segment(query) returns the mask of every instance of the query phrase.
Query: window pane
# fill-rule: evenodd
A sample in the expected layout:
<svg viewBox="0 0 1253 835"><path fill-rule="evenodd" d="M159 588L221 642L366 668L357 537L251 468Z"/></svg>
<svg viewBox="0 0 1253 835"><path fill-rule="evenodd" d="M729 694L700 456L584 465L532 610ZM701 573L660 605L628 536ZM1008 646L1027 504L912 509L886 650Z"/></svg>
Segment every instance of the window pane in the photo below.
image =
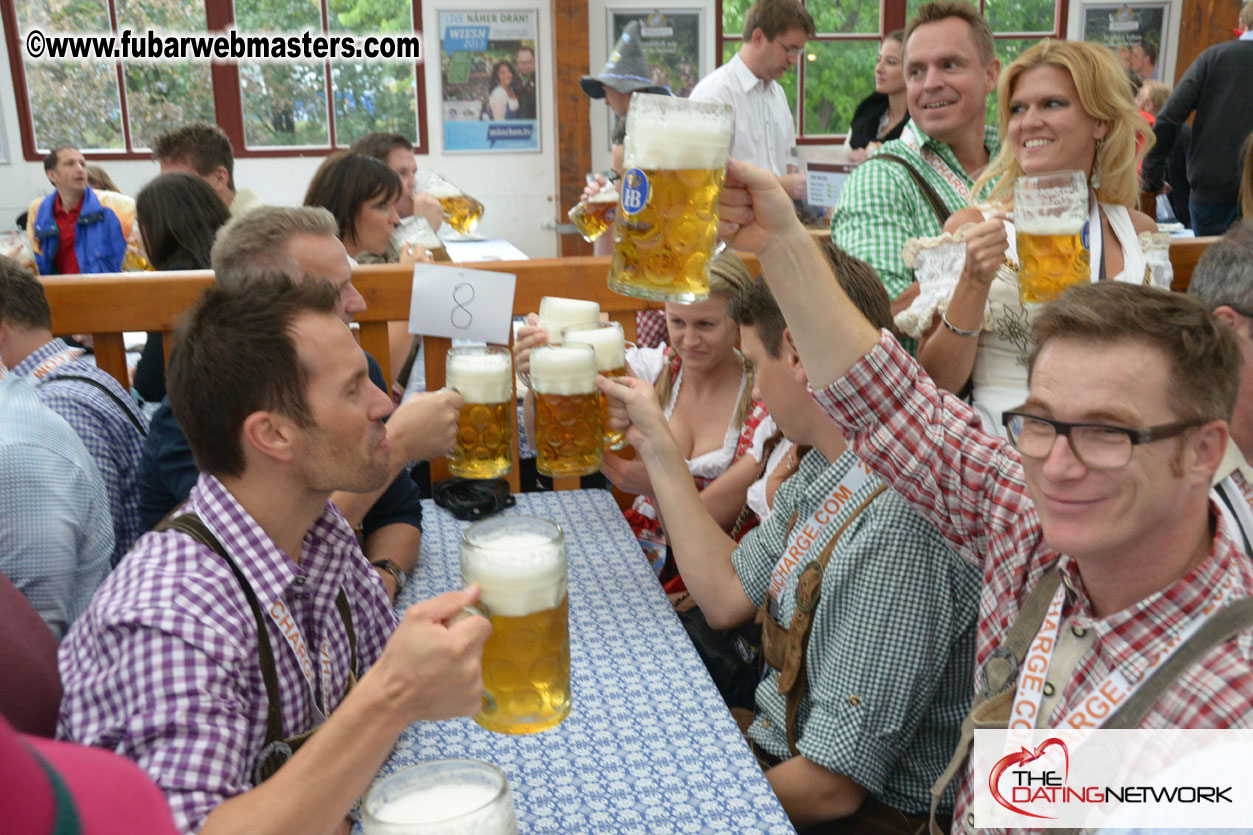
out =
<svg viewBox="0 0 1253 835"><path fill-rule="evenodd" d="M1039 41L1038 37L1029 39L998 39L994 42L996 56L1000 60L1002 69L1010 63L1023 51ZM998 125L998 94L994 91L988 100L987 125Z"/></svg>
<svg viewBox="0 0 1253 835"><path fill-rule="evenodd" d="M329 145L329 136L326 108L325 71L323 64L262 65L241 63L239 70L244 120L245 144L250 147L300 145Z"/></svg>
<svg viewBox="0 0 1253 835"><path fill-rule="evenodd" d="M119 26L123 28L163 30L170 32L186 32L205 31L207 27L206 15L203 3L185 2L172 2L160 0L115 0Z"/></svg>
<svg viewBox="0 0 1253 835"><path fill-rule="evenodd" d="M27 86L37 149L48 149L67 144L85 150L124 149L120 102L115 65L102 63L78 64L58 63L25 64Z"/></svg>
<svg viewBox="0 0 1253 835"><path fill-rule="evenodd" d="M751 4L751 0L723 0L723 11L722 30L725 35L742 35L746 14Z"/></svg>
<svg viewBox="0 0 1253 835"><path fill-rule="evenodd" d="M236 27L239 31L299 32L306 28L319 33L322 29L320 3L316 0L236 0L234 4Z"/></svg>
<svg viewBox="0 0 1253 835"><path fill-rule="evenodd" d="M416 101L416 87L413 66L398 64L372 63L368 64L332 64L332 83L334 94L336 140L338 146L347 146L364 134L376 131L402 134L412 142L417 142Z"/></svg>
<svg viewBox="0 0 1253 835"><path fill-rule="evenodd" d="M162 133L184 124L199 121L214 123L215 119L211 70L207 64L167 64L133 64L126 67L124 75L126 86L132 145L134 149L149 148L153 140Z"/></svg>
<svg viewBox="0 0 1253 835"><path fill-rule="evenodd" d="M842 42L810 42L807 47L805 67L805 135L814 135L847 133L855 110L859 103L874 90L873 69L876 61L879 45L877 41L846 41Z"/></svg>
<svg viewBox="0 0 1253 835"><path fill-rule="evenodd" d="M878 33L880 25L880 0L811 0L806 6L814 17L816 29L819 34L844 33Z"/></svg>
<svg viewBox="0 0 1253 835"><path fill-rule="evenodd" d="M23 35L32 28L38 28L46 32L107 32L111 29L107 5L103 0L82 0L78 2L67 2L63 0L16 0L15 7L19 28Z"/></svg>
<svg viewBox="0 0 1253 835"><path fill-rule="evenodd" d="M994 32L1053 32L1055 27L1056 0L985 0L984 12L990 26Z"/></svg>

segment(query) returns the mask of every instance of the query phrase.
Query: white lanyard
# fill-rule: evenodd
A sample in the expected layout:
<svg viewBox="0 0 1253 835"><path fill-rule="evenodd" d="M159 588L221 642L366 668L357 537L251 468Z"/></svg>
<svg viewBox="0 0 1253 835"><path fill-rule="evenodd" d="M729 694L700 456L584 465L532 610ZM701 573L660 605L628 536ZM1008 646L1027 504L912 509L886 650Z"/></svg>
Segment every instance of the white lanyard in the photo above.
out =
<svg viewBox="0 0 1253 835"><path fill-rule="evenodd" d="M313 674L313 660L310 656L302 634L287 606L282 600L276 600L266 609L269 615L278 627L280 632L294 653L301 671L309 687L311 700L318 722L324 720L329 713L330 683L332 668L328 638L324 636L319 653L319 661L323 701L319 703L315 689Z"/></svg>
<svg viewBox="0 0 1253 835"><path fill-rule="evenodd" d="M1253 488L1238 468L1221 481L1211 493L1212 498L1215 492L1221 491L1215 502L1220 512L1232 527L1234 533L1243 534L1242 547L1253 540ZM1230 501L1230 507L1226 500Z"/></svg>
<svg viewBox="0 0 1253 835"><path fill-rule="evenodd" d="M1181 630L1165 636L1159 649L1149 656L1144 670L1135 682L1131 682L1116 668L1060 720L1056 727L1066 729L1099 728L1108 720L1119 706L1135 693L1162 664L1234 596L1234 572L1229 570L1217 592L1196 617ZM1049 667L1060 629L1061 615L1066 589L1063 583L1057 588L1045 618L1024 659L1009 720L1010 732L1028 732L1038 726L1041 701Z"/></svg>
<svg viewBox="0 0 1253 835"><path fill-rule="evenodd" d="M941 156L931 149L921 147L914 142L912 136L907 137L904 133L901 138L927 162L959 195L964 203L969 203L971 199L970 187L948 164Z"/></svg>
<svg viewBox="0 0 1253 835"><path fill-rule="evenodd" d="M27 375L35 380L40 380L53 370L76 359L85 353L83 349L67 348L46 359Z"/></svg>
<svg viewBox="0 0 1253 835"><path fill-rule="evenodd" d="M871 477L871 470L859 459L855 459L852 465L824 501L820 503L803 525L794 525L786 547L772 572L768 593L773 608L776 608L788 576L803 559L823 528L843 510L847 503L857 491Z"/></svg>

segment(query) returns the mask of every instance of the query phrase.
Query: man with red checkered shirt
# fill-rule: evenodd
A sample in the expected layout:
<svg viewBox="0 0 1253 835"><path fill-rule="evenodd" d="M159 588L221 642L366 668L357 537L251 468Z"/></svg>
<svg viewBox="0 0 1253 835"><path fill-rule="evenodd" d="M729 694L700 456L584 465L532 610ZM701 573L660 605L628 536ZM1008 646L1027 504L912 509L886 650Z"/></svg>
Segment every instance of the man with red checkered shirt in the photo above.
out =
<svg viewBox="0 0 1253 835"><path fill-rule="evenodd" d="M1027 717L1038 727L1103 726L1217 728L1253 726L1253 633L1233 627L1226 638L1167 646L1208 621L1214 610L1253 593L1253 564L1240 553L1234 532L1208 498L1209 482L1222 460L1239 379L1240 355L1233 336L1191 298L1150 288L1103 283L1070 290L1037 317L1028 402L1005 416L1010 442L983 434L976 414L955 396L941 391L892 337L871 327L843 293L770 173L732 161L720 209L722 232L732 247L755 252L795 338L819 404L837 422L861 459L913 504L968 559L984 567L976 651L976 704L987 718ZM1024 644L1048 632L1055 648L1044 676L1016 676ZM958 752L954 767L958 784L954 832L974 832L970 771ZM1143 712L1092 710L1094 694L1112 693L1121 705L1146 702ZM1166 659L1193 657L1180 674L1155 676ZM1060 610L1060 620L1043 618L1049 607Z"/></svg>

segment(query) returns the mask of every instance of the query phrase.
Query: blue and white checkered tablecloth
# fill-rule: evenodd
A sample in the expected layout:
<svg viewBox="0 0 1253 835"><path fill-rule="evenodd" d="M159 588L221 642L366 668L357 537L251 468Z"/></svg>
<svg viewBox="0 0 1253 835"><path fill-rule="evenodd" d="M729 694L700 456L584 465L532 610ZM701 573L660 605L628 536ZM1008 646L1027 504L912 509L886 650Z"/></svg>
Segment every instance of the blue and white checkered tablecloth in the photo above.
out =
<svg viewBox="0 0 1253 835"><path fill-rule="evenodd" d="M416 724L405 731L379 776L424 760L464 756L493 762L509 776L522 833L640 833L794 833L793 829L670 606L609 491L579 490L517 495L517 506L504 513L542 516L560 524L566 536L569 573L572 711L562 724L537 734L514 736L489 732L468 719ZM467 524L426 501L421 562L399 603L404 606L460 586L459 541Z"/></svg>

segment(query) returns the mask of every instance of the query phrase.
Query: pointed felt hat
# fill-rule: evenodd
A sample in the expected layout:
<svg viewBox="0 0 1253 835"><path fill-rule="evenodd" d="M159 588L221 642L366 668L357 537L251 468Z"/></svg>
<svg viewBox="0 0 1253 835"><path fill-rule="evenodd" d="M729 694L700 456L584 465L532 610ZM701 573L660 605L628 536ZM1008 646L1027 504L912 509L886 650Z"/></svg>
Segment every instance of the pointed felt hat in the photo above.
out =
<svg viewBox="0 0 1253 835"><path fill-rule="evenodd" d="M641 23L637 20L629 23L620 37L600 74L583 76L579 83L590 98L604 98L604 87L608 86L621 93L645 92L669 95L670 91L664 86L653 83L648 64L641 47Z"/></svg>

